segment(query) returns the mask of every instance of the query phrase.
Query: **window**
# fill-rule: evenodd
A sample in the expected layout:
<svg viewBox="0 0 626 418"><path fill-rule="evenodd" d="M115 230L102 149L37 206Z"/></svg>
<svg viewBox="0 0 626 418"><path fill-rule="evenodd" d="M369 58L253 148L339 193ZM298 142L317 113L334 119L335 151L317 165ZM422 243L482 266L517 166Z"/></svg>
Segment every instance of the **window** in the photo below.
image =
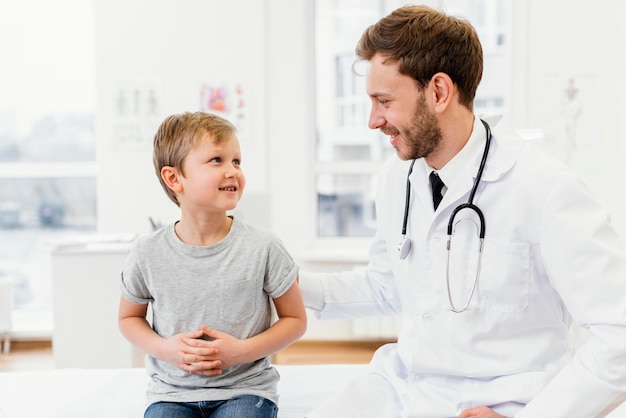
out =
<svg viewBox="0 0 626 418"><path fill-rule="evenodd" d="M8 276L13 282L14 312L45 312L51 315L52 307L50 253L55 241L68 237L93 233L96 228L95 100L94 37L92 2L83 0L27 0L0 2L0 48L3 52L3 66L0 79L0 202L0 276Z"/></svg>
<svg viewBox="0 0 626 418"><path fill-rule="evenodd" d="M375 228L374 191L376 187L376 175L382 162L395 151L379 132L370 130L367 126L370 102L365 92L365 79L354 71L355 59L354 48L364 29L399 4L399 1L371 0L318 0L316 4L316 101L317 135L315 170L315 188L317 195L317 225L316 236L320 238L355 237L371 237Z"/></svg>
<svg viewBox="0 0 626 418"><path fill-rule="evenodd" d="M398 0L317 0L315 21L316 61L316 110L317 138L314 170L317 199L316 241L334 239L333 244L341 248L350 238L373 237L375 227L374 192L376 188L376 175L383 161L395 152L383 135L367 127L370 105L365 89L364 77L355 72L355 45L365 28L404 3ZM502 113L507 108L510 85L510 58L508 52L509 0L448 0L439 3L448 13L467 17L476 28L484 48L485 62L485 73L475 101L475 113ZM493 74L490 68L498 68Z"/></svg>

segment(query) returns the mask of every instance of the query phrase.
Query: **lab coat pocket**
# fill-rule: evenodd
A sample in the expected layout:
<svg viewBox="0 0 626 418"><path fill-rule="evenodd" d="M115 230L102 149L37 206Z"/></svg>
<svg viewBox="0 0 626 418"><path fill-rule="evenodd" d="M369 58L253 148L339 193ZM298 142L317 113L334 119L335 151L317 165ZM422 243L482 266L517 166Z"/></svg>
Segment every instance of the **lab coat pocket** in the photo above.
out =
<svg viewBox="0 0 626 418"><path fill-rule="evenodd" d="M520 242L509 242L492 238L485 238L479 277L476 291L477 309L507 313L519 313L528 307L530 300L530 244Z"/></svg>
<svg viewBox="0 0 626 418"><path fill-rule="evenodd" d="M256 310L256 296L258 292L256 289L256 282L253 278L235 281L227 281L221 284L220 301L220 319L230 324L236 324L249 321Z"/></svg>

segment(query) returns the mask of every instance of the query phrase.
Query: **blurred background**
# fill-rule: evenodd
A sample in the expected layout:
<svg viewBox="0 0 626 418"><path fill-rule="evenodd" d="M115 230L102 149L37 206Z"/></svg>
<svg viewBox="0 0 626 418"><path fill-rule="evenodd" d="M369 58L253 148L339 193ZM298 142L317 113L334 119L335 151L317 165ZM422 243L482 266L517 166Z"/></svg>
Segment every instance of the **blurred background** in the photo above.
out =
<svg viewBox="0 0 626 418"><path fill-rule="evenodd" d="M168 0L0 0L0 50L3 56L0 72L0 276L12 281L13 336L51 338L54 326L52 257L62 248L79 243L126 239L177 219L177 208L167 200L154 175L151 164L151 138L162 118L174 112L202 110L220 113L238 126L249 185L237 213L248 221L277 232L303 269L326 270L357 267L367 261L367 246L374 231L376 215L373 202L378 168L393 151L379 133L368 129L369 99L365 94L363 77L354 71L354 45L366 27L405 2L392 0L238 0L226 2L191 0L172 2ZM622 20L626 6L611 0L443 0L422 2L469 19L477 29L485 50L485 73L476 100L476 113L499 114L529 140L540 141L583 175L613 214L616 228L626 236L626 202L623 197L625 142L623 137L625 36ZM321 325L312 320L307 336L312 339L393 337L390 323L338 323ZM95 280L98 264L82 280ZM92 294L76 294L75 299L98 298Z"/></svg>

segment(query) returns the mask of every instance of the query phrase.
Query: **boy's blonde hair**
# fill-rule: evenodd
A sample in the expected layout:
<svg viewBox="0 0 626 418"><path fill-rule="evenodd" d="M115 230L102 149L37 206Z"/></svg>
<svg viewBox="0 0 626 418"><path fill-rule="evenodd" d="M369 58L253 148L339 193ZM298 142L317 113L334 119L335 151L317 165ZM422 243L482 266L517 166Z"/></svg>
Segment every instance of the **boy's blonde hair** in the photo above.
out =
<svg viewBox="0 0 626 418"><path fill-rule="evenodd" d="M178 206L180 205L175 194L167 185L161 176L161 169L167 165L175 168L184 175L183 161L189 151L199 144L201 140L207 136L211 137L214 143L218 144L236 134L236 128L231 122L217 115L201 112L185 112L168 116L161 124L154 137L153 146L153 162L156 174L163 188L170 199Z"/></svg>

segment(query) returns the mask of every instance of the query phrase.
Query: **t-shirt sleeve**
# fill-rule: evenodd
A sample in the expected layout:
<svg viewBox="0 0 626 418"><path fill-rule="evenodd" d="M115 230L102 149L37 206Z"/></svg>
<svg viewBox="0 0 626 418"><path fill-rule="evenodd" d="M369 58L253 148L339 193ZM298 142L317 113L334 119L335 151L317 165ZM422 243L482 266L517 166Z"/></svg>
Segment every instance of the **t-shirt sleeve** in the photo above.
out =
<svg viewBox="0 0 626 418"><path fill-rule="evenodd" d="M289 289L296 279L300 268L296 264L280 239L275 234L270 234L270 240L264 290L272 298L276 298L281 296Z"/></svg>
<svg viewBox="0 0 626 418"><path fill-rule="evenodd" d="M120 289L123 297L124 297L129 301L136 304L146 304L152 301L152 297L149 290L141 270L139 252L139 243L136 241L130 248L129 253L124 264L121 275L121 282Z"/></svg>

